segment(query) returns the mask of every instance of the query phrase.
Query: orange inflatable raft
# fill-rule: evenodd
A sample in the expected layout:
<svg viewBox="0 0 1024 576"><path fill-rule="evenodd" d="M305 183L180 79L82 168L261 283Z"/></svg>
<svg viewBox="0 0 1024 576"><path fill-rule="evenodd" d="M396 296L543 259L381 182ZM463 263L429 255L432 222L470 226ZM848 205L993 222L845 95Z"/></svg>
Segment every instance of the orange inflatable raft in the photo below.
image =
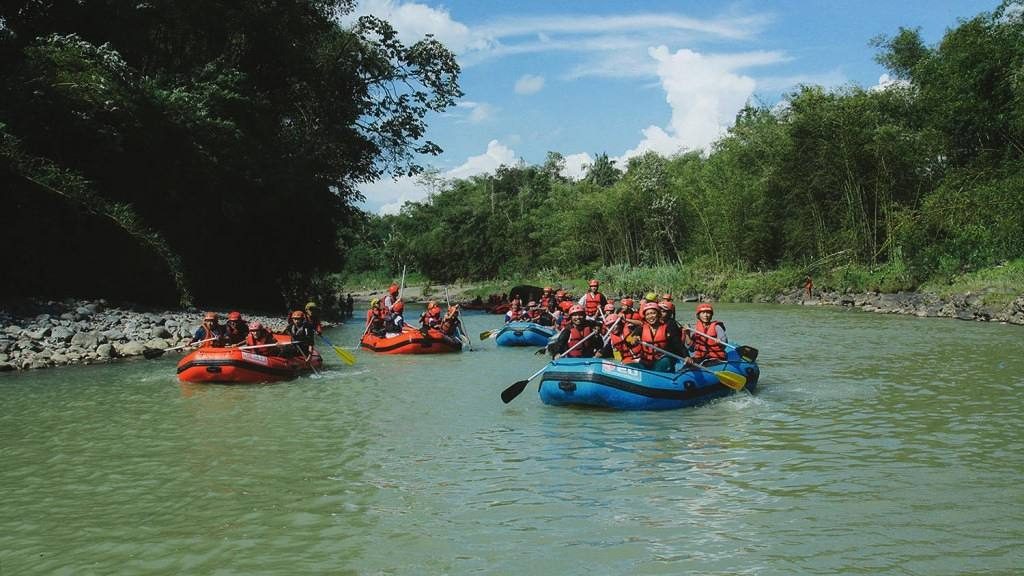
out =
<svg viewBox="0 0 1024 576"><path fill-rule="evenodd" d="M287 357L282 355L265 355L266 348L262 349L221 347L202 347L182 358L177 367L178 380L186 382L229 383L255 383L291 380L302 374L319 370L323 364L321 355L314 349L308 359L300 355ZM284 348L271 348L278 354L295 352L295 347L291 345L291 336L274 334L274 337Z"/></svg>
<svg viewBox="0 0 1024 576"><path fill-rule="evenodd" d="M432 354L458 352L462 350L462 342L444 335L438 329L428 329L425 334L420 329L406 326L403 332L390 337L379 337L367 332L361 339L361 347L375 352L387 354Z"/></svg>

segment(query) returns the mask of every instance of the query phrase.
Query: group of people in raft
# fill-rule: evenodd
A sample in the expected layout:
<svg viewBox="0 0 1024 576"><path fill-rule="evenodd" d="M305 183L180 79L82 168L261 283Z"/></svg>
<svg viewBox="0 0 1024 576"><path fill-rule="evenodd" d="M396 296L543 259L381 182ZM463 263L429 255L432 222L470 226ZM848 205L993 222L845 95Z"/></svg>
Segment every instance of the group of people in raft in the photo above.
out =
<svg viewBox="0 0 1024 576"><path fill-rule="evenodd" d="M243 347L252 352L270 356L281 356L290 357L300 354L308 359L314 346L314 336L322 334L323 328L317 312L317 305L313 302L308 302L303 310L295 310L289 314L287 326L280 333L291 337L291 344L279 344L270 329L258 321L246 322L238 311L228 313L226 324L220 324L218 314L214 312L206 312L201 326L196 330L190 344L197 344L201 347Z"/></svg>
<svg viewBox="0 0 1024 576"><path fill-rule="evenodd" d="M554 357L613 357L624 363L637 363L650 370L673 372L677 361L672 355L682 358L685 366L725 361L726 357L725 345L728 341L724 324L713 319L714 309L710 303L701 303L696 308L694 328L680 324L675 317L676 310L671 294L664 294L659 298L653 291L637 301L630 297L622 298L617 305L601 294L599 280L589 280L589 290L577 301L564 291L545 287L539 301L530 301L524 308L520 301L513 299L505 323L516 321L529 322L557 327L561 330L547 348Z"/></svg>
<svg viewBox="0 0 1024 576"><path fill-rule="evenodd" d="M392 283L383 299L372 299L366 317L366 332L382 338L389 338L401 334L407 327L404 316L404 303L400 296L400 288L398 284ZM448 305L446 314L442 317L442 309L437 301L429 300L419 320L420 325L419 329L424 335L428 335L430 330L437 330L445 338L457 341L462 341L460 310L459 305Z"/></svg>

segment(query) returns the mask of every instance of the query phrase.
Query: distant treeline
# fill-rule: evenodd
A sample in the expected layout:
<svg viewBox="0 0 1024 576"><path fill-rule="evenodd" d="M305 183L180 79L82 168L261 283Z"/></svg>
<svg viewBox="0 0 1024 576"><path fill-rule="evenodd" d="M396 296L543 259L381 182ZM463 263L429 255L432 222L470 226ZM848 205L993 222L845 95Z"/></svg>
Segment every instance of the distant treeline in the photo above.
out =
<svg viewBox="0 0 1024 576"><path fill-rule="evenodd" d="M739 113L734 126L708 153L688 152L667 159L651 152L618 167L601 153L578 183L559 176L564 158L552 151L543 165L503 167L494 174L434 184L437 191L424 202L406 204L399 215L368 218L357 236L366 239L350 252L346 270L352 274L385 268L395 274L405 263L438 282L466 279L579 275L608 266L657 266L685 264L709 270L751 270L850 263L892 271L902 286L1024 256L1024 45L1024 5L1008 1L996 10L959 23L934 47L925 46L917 30L901 29L895 36L875 38L878 57L895 82L884 89L801 87L776 107L750 105Z"/></svg>
<svg viewBox="0 0 1024 576"><path fill-rule="evenodd" d="M282 307L311 297L327 273L341 269L360 213L352 204L360 199L356 186L388 172L417 173L416 154L438 154L437 146L423 139L425 113L445 110L461 95L455 57L432 37L405 47L387 23L367 16L349 28L338 25L338 17L351 12L355 0L121 2L87 0L75 2L3 2L0 7L0 264L3 270L0 297L90 295L157 303L222 303L235 306Z"/></svg>

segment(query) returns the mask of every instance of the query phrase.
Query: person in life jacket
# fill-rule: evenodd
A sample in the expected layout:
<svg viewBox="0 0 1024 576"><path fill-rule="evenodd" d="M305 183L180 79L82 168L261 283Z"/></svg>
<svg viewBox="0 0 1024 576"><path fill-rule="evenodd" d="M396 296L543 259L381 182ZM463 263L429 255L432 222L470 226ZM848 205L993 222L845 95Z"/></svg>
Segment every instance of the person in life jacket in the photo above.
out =
<svg viewBox="0 0 1024 576"><path fill-rule="evenodd" d="M522 320L522 311L518 302L518 300L513 300L508 311L506 312L504 320L506 324L510 322L514 322Z"/></svg>
<svg viewBox="0 0 1024 576"><path fill-rule="evenodd" d="M225 329L225 340L227 346L237 346L242 344L245 340L248 333L248 328L240 313L236 311L233 311L228 314Z"/></svg>
<svg viewBox="0 0 1024 576"><path fill-rule="evenodd" d="M600 323L586 318L583 307L577 304L572 306L568 313L570 320L569 325L561 331L556 340L548 345L548 351L556 359L565 354L569 357L593 357L602 345L599 335ZM573 349L575 345L586 338L584 343Z"/></svg>
<svg viewBox="0 0 1024 576"><path fill-rule="evenodd" d="M440 327L442 321L441 314L441 309L437 302L431 299L427 304L426 308L420 319L421 331L425 331L433 328L435 329Z"/></svg>
<svg viewBox="0 0 1024 576"><path fill-rule="evenodd" d="M446 314L441 324L440 329L443 335L454 340L461 340L460 319L460 309L458 304L449 306Z"/></svg>
<svg viewBox="0 0 1024 576"><path fill-rule="evenodd" d="M542 295L539 302L540 307L550 312L554 310L554 299L553 290L549 285L543 288Z"/></svg>
<svg viewBox="0 0 1024 576"><path fill-rule="evenodd" d="M592 278L589 282L589 291L582 296L577 303L584 308L587 317L592 318L604 315L603 309L607 302L606 298L599 290L599 281Z"/></svg>
<svg viewBox="0 0 1024 576"><path fill-rule="evenodd" d="M287 347L292 350L286 349L285 355L294 355L296 348L304 357L309 357L314 343L315 332L311 325L307 322L305 314L302 310L295 310L289 314L289 322L283 333L292 337L294 345Z"/></svg>
<svg viewBox="0 0 1024 576"><path fill-rule="evenodd" d="M564 329L569 325L571 320L569 312L576 305L568 300L562 300L559 305L559 309L557 313L560 318L558 325L559 329Z"/></svg>
<svg viewBox="0 0 1024 576"><path fill-rule="evenodd" d="M616 357L616 351L622 363L635 363L639 361L641 345L632 325L624 322L620 314L610 314L605 317L604 322L607 332L605 336L607 343L601 351L595 356L610 358Z"/></svg>
<svg viewBox="0 0 1024 576"><path fill-rule="evenodd" d="M695 331L688 331L688 335L693 351L693 359L698 362L704 362L708 360L719 361L726 361L726 349L722 342L728 342L724 323L712 319L714 312L712 305L708 303L703 303L697 306L696 313L697 320L694 327ZM721 342L705 337L705 335L713 337Z"/></svg>
<svg viewBox="0 0 1024 576"><path fill-rule="evenodd" d="M387 312L389 312L396 301L398 301L399 297L400 288L398 284L392 282L388 289L388 293L380 303L381 307Z"/></svg>
<svg viewBox="0 0 1024 576"><path fill-rule="evenodd" d="M643 318L639 311L634 308L634 302L633 298L627 297L621 300L621 307L618 314L623 317L625 323L637 327L641 326L643 322Z"/></svg>
<svg viewBox="0 0 1024 576"><path fill-rule="evenodd" d="M384 322L387 315L379 300L375 298L370 301L370 306L367 311L366 318L365 331L379 337L384 337Z"/></svg>
<svg viewBox="0 0 1024 576"><path fill-rule="evenodd" d="M661 306L652 302L647 302L641 308L645 321L641 329L640 341L656 346L665 351L684 358L686 366L690 366L693 362L682 342L679 329L673 324L663 321ZM673 357L653 348L642 344L640 363L646 368L655 371L670 372L674 371L676 361Z"/></svg>
<svg viewBox="0 0 1024 576"><path fill-rule="evenodd" d="M261 323L257 321L249 322L247 336L245 340L245 346L263 346L250 351L266 356L277 355L279 350L274 346L264 346L264 345L277 343L271 332L264 327Z"/></svg>
<svg viewBox="0 0 1024 576"><path fill-rule="evenodd" d="M304 310L307 321L316 333L318 335L322 335L323 329L322 323L319 317L318 308L315 302L310 301L306 303Z"/></svg>
<svg viewBox="0 0 1024 576"><path fill-rule="evenodd" d="M404 308L404 303L402 300L398 300L391 306L391 313L385 321L385 330L387 337L391 337L397 335L403 331L405 325L403 316Z"/></svg>
<svg viewBox="0 0 1024 576"><path fill-rule="evenodd" d="M218 323L218 315L214 312L205 312L202 324L195 332L190 344L202 342L199 347L220 347L224 345L225 333L224 327Z"/></svg>
<svg viewBox="0 0 1024 576"><path fill-rule="evenodd" d="M681 328L675 317L676 310L674 303L670 300L661 300L658 305L662 312L662 319L667 323L675 325L677 328Z"/></svg>

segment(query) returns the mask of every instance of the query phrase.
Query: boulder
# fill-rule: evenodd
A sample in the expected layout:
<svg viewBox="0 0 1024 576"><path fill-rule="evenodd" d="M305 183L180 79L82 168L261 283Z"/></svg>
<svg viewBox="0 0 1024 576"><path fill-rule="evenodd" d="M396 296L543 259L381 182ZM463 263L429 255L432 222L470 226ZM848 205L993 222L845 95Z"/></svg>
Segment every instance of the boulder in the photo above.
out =
<svg viewBox="0 0 1024 576"><path fill-rule="evenodd" d="M71 345L78 346L86 350L94 350L100 343L100 334L96 332L79 332L73 336L70 341Z"/></svg>
<svg viewBox="0 0 1024 576"><path fill-rule="evenodd" d="M68 342L75 334L75 332L64 326L57 326L50 331L50 338L55 341L62 342Z"/></svg>
<svg viewBox="0 0 1024 576"><path fill-rule="evenodd" d="M112 358L117 356L116 351L113 344L109 343L105 343L99 345L96 349L96 353L98 357L105 358Z"/></svg>
<svg viewBox="0 0 1024 576"><path fill-rule="evenodd" d="M145 343L138 341L131 341L122 344L120 343L114 343L114 347L118 355L123 356L134 356L142 354L146 347Z"/></svg>

